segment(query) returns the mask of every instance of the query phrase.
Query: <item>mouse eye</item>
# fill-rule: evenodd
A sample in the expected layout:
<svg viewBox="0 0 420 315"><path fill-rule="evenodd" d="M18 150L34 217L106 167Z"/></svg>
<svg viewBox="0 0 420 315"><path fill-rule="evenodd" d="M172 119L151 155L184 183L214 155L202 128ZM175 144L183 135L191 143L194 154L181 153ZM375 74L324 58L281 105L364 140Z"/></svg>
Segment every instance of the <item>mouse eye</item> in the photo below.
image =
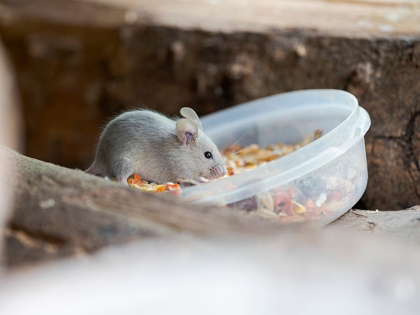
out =
<svg viewBox="0 0 420 315"><path fill-rule="evenodd" d="M205 158L210 159L213 157L212 153L208 151L207 150L204 154Z"/></svg>

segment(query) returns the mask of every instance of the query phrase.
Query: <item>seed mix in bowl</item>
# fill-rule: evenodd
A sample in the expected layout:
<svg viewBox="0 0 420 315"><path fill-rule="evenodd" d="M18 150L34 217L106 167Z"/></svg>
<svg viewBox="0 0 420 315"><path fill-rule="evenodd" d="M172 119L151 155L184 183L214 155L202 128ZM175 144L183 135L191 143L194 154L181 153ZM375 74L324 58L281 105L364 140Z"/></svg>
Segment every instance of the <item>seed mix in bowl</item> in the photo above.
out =
<svg viewBox="0 0 420 315"><path fill-rule="evenodd" d="M313 191L311 183L306 184L307 189L299 189L292 184L265 192L244 200L226 205L245 212L251 215L255 215L266 219L284 222L296 222L308 220L320 220L324 217L334 216L336 212L346 200L354 187L352 180L356 178L357 172L350 174L347 179L336 178L327 174L318 180L324 181L322 191ZM315 130L313 137L309 133L301 142L294 144L275 143L262 148L255 144L244 146L235 144L222 150L221 154L225 159L225 164L228 170L226 177L235 175L250 170L291 153L314 141L322 136L322 130ZM174 195L181 195L181 183L168 183L160 185L142 180L139 175L135 174L128 181L129 186L146 192L161 193L165 192Z"/></svg>

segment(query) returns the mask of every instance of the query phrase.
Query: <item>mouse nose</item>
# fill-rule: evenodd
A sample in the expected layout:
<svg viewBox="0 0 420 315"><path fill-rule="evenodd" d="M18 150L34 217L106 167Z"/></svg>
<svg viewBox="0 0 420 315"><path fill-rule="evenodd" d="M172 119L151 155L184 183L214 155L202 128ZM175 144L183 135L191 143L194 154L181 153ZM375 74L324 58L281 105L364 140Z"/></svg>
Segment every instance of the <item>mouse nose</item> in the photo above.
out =
<svg viewBox="0 0 420 315"><path fill-rule="evenodd" d="M225 165L222 165L222 173L221 177L226 176L228 174L227 169Z"/></svg>
<svg viewBox="0 0 420 315"><path fill-rule="evenodd" d="M217 178L225 176L227 174L227 170L225 166L223 165L217 165L213 167L212 167L210 171L211 175L213 178Z"/></svg>

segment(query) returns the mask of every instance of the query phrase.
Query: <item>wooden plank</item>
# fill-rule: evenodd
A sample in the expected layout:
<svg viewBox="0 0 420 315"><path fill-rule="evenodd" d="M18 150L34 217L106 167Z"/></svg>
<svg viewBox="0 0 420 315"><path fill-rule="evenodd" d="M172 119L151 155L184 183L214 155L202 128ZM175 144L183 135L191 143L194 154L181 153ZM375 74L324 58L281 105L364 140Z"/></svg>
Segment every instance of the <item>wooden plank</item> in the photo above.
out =
<svg viewBox="0 0 420 315"><path fill-rule="evenodd" d="M182 26L188 28L202 28L215 31L263 31L271 28L306 29L335 33L348 33L357 35L365 33L372 34L392 33L397 34L418 34L420 30L420 4L411 1L403 2L389 1L385 2L371 1L332 1L310 0L276 0L254 1L228 0L224 1L218 0L201 1L187 0L173 1L169 0L161 1L157 4L152 1L142 0L138 1L130 0L123 0L117 5L130 9L136 10L150 16L152 20L160 24L171 26ZM111 4L116 2L109 0L93 0L94 2Z"/></svg>
<svg viewBox="0 0 420 315"><path fill-rule="evenodd" d="M371 0L266 0L262 1L218 0L197 1L193 0L163 0L159 1L139 0L103 0L59 1L44 0L35 2L27 0L23 0L15 4L7 6L11 13L26 16L43 16L51 19L83 24L113 26L126 22L142 22L146 21L167 26L173 26L189 29L204 29L210 31L254 31L259 32L271 29L302 29L318 31L334 34L345 34L355 36L398 34L412 35L420 33L420 2L415 0L394 1L388 0L379 1Z"/></svg>

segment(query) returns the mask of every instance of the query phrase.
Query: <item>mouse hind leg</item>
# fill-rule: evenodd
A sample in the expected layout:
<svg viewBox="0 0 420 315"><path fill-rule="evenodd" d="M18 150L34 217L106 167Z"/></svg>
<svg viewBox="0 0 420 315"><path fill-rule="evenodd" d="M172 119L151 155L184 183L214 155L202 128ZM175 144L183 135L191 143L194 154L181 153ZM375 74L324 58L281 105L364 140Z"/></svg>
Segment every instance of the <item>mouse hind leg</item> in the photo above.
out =
<svg viewBox="0 0 420 315"><path fill-rule="evenodd" d="M94 175L99 175L100 173L99 168L95 161L88 169L83 172Z"/></svg>
<svg viewBox="0 0 420 315"><path fill-rule="evenodd" d="M123 159L119 160L113 165L114 171L114 173L118 181L119 182L126 186L128 186L128 181L127 183L128 178L132 175L134 170L130 161L127 157Z"/></svg>

